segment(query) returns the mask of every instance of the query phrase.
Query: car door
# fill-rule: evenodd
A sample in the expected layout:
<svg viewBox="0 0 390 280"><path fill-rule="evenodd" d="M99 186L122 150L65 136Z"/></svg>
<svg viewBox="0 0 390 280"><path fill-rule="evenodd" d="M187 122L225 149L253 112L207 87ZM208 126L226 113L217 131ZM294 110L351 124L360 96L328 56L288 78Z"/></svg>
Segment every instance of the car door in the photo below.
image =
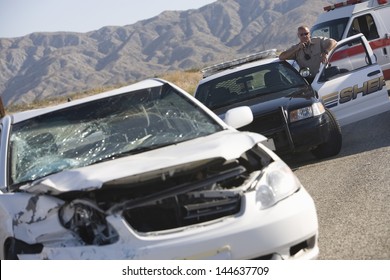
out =
<svg viewBox="0 0 390 280"><path fill-rule="evenodd" d="M382 70L366 38L361 33L339 41L335 49L329 54L328 63L322 65L312 84L313 88L317 91L327 108L333 111L341 126L349 124L381 113L390 109L390 102Z"/></svg>
<svg viewBox="0 0 390 280"><path fill-rule="evenodd" d="M390 52L390 44L385 42L389 39L384 35L389 33L385 22L382 22L382 19L386 19L385 13L390 13L390 5L386 8L373 10L368 12L364 14L360 14L349 21L348 31L347 36L359 33L363 33L370 44L370 46L377 58L378 63L381 67L385 77L388 81L390 78L390 56L388 55Z"/></svg>

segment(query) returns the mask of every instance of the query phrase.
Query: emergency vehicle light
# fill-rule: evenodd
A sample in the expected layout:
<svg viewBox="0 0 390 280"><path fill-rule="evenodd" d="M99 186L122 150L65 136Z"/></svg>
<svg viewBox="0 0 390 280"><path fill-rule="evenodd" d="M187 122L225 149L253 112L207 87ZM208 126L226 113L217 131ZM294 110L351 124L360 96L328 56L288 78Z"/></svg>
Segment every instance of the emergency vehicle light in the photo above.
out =
<svg viewBox="0 0 390 280"><path fill-rule="evenodd" d="M357 4L363 2L360 0L348 0L348 1L336 3L332 5L324 7L324 11L328 11L345 6Z"/></svg>
<svg viewBox="0 0 390 280"><path fill-rule="evenodd" d="M275 57L277 57L276 53L277 49L269 49L271 50L267 50L251 54L244 57L235 59L230 61L223 62L203 69L201 71L203 74L203 78L204 78L220 71L247 63L266 58Z"/></svg>
<svg viewBox="0 0 390 280"><path fill-rule="evenodd" d="M332 5L327 6L323 8L325 10L323 11L328 11L345 6L357 4L366 1L356 0L348 0L348 1L336 3ZM377 0L377 1L379 5L386 4L387 4L388 1L386 0Z"/></svg>

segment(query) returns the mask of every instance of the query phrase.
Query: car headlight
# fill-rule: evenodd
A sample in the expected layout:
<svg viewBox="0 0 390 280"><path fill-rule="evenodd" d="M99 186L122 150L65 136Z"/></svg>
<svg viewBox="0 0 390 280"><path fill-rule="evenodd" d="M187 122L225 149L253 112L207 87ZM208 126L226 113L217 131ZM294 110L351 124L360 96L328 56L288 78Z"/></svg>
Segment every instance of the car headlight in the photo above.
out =
<svg viewBox="0 0 390 280"><path fill-rule="evenodd" d="M256 203L260 209L265 209L270 207L289 196L295 192L301 187L301 183L289 167L285 163L281 162L273 162L265 169L263 174L259 179L256 185Z"/></svg>
<svg viewBox="0 0 390 280"><path fill-rule="evenodd" d="M92 203L82 200L75 200L70 203L63 205L59 211L59 218L62 225L75 233L87 244L92 245L101 245L115 243L118 239L118 234L107 221L104 213Z"/></svg>
<svg viewBox="0 0 390 280"><path fill-rule="evenodd" d="M294 122L298 121L323 114L325 111L325 109L322 103L320 102L316 102L310 106L294 110L290 112L290 122Z"/></svg>

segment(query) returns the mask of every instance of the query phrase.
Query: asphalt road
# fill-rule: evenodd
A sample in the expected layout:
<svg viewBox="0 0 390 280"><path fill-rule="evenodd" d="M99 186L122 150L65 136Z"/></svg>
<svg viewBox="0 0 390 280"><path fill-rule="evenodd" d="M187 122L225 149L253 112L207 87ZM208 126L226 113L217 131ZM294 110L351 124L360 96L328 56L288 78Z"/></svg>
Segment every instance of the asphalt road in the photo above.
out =
<svg viewBox="0 0 390 280"><path fill-rule="evenodd" d="M285 159L313 198L316 204L319 223L319 238L320 254L319 259L334 260L349 260L390 259L390 111L342 128L343 140L343 146L340 154L335 157L319 161L307 153L298 155L293 159Z"/></svg>

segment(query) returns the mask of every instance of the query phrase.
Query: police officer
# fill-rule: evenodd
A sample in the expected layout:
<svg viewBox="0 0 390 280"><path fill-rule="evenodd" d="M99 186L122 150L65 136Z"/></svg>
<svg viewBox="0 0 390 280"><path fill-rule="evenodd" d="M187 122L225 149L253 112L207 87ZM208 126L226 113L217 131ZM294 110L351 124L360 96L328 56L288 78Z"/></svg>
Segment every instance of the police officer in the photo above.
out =
<svg viewBox="0 0 390 280"><path fill-rule="evenodd" d="M327 56L330 51L335 47L337 43L334 39L322 37L315 37L311 38L309 28L306 26L299 26L297 35L300 41L299 43L292 46L288 49L284 51L279 55L279 59L284 60L292 59L296 61L300 68L308 67L310 70L310 76L308 80L310 83L312 80L319 71L320 63L327 63Z"/></svg>

